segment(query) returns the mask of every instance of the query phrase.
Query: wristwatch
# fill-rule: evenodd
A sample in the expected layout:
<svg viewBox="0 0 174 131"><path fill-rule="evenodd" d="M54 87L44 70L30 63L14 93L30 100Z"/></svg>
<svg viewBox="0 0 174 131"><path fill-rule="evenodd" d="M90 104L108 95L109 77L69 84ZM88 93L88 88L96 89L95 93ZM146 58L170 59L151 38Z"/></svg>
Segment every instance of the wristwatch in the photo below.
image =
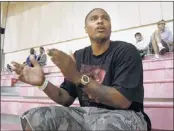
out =
<svg viewBox="0 0 174 131"><path fill-rule="evenodd" d="M86 75L82 75L82 76L80 80L80 84L78 85L81 89L82 88L89 84L90 80L90 77Z"/></svg>

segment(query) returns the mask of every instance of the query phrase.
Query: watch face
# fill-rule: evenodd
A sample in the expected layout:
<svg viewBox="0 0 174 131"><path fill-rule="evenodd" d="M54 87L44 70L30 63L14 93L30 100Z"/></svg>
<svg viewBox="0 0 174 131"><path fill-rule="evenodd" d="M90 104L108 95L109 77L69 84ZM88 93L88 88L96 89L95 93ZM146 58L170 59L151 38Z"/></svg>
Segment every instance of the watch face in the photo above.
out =
<svg viewBox="0 0 174 131"><path fill-rule="evenodd" d="M89 82L89 77L85 75L83 77L83 81L87 83Z"/></svg>

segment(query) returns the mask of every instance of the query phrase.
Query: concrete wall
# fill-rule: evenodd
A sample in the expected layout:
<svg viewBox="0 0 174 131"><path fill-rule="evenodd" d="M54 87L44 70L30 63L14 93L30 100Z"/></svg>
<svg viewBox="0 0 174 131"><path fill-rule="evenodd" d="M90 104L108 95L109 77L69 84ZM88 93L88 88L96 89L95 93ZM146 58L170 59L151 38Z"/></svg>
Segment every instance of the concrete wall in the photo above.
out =
<svg viewBox="0 0 174 131"><path fill-rule="evenodd" d="M34 47L38 52L38 47L42 45L47 49L50 48L57 48L67 52L70 50L74 51L84 47L90 45L87 35L84 30L84 19L86 15L91 9L96 8L104 8L108 12L111 17L112 27L112 33L111 40L123 40L135 44L134 34L137 32L141 32L143 34L145 42L149 42L150 36L156 28L156 22L162 19L168 21L167 26L173 31L173 2L85 2L31 2L17 2L9 5L7 21L6 25L5 44L4 48L5 54L5 62L6 64L13 60L20 62L24 62L29 53L29 48ZM54 64L48 59L48 65Z"/></svg>

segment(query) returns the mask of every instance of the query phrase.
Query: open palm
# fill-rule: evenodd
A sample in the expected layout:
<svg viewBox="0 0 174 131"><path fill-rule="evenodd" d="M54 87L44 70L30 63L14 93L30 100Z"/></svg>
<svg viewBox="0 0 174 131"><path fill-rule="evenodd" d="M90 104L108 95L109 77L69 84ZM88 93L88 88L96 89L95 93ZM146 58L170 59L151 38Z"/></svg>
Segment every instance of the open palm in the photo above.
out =
<svg viewBox="0 0 174 131"><path fill-rule="evenodd" d="M42 68L39 64L32 55L30 58L30 60L33 65L33 67L25 66L16 62L12 62L12 65L15 66L11 69L14 71L15 71L18 76L18 78L19 80L28 84L34 85L35 86L39 86L43 84L45 77L44 78L44 73Z"/></svg>

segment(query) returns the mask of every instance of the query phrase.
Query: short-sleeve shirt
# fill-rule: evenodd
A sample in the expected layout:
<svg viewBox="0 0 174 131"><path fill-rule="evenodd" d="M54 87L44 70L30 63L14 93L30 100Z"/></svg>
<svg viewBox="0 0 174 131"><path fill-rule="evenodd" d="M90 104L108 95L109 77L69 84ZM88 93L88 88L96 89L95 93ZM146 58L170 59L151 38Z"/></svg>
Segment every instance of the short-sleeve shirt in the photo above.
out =
<svg viewBox="0 0 174 131"><path fill-rule="evenodd" d="M138 51L134 45L121 41L111 41L110 44L109 48L102 54L97 56L93 55L91 46L85 48L77 51L75 53L75 57L77 64L77 68L81 73L89 75L99 83L103 85L105 85L109 88L112 87L116 89L117 90L129 100L132 101L132 105L128 108L135 111L139 110L143 110L144 89L143 84L143 73L142 60L140 55ZM110 109L117 109L101 103L97 103L94 101L88 98L88 96L84 93L80 87L77 87L72 83L66 80L61 84L61 86L60 87L66 90L69 94L70 95L75 98L78 97L80 104L80 106L84 107L86 106L90 107L94 107Z"/></svg>
<svg viewBox="0 0 174 131"><path fill-rule="evenodd" d="M162 32L161 31L160 37L161 35L161 39L167 43L172 42L173 42L173 36L171 31L166 29Z"/></svg>

